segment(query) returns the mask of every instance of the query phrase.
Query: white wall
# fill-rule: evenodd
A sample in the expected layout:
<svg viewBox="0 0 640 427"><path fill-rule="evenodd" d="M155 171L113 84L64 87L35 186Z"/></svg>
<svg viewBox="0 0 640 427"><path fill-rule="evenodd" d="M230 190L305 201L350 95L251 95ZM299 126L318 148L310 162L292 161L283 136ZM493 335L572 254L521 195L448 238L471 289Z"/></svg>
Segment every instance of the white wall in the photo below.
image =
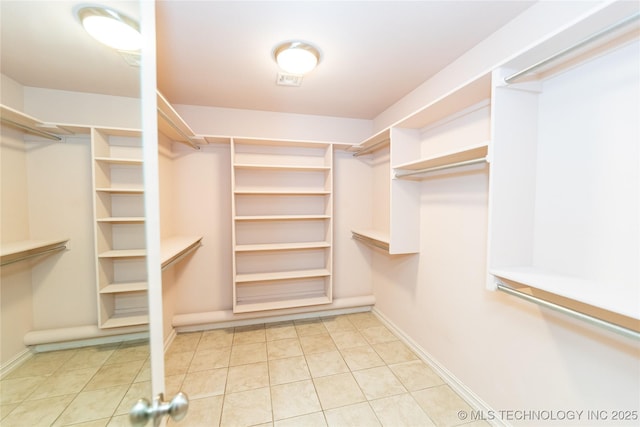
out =
<svg viewBox="0 0 640 427"><path fill-rule="evenodd" d="M486 290L486 249L488 210L488 169L446 174L422 182L421 208L421 254L411 257L389 257L376 250L372 264L376 309L400 329L416 344L495 410L637 410L640 399L640 348L638 342L510 296ZM560 4L543 2L458 60L445 71L427 82L376 119L376 129L407 115L420 102L428 102L455 85L454 75L460 83L492 62L501 63L500 56L523 49L534 38L568 22L593 5L585 2ZM434 146L445 151L459 142L462 134L447 136L432 134L426 153ZM535 425L540 423L505 420L511 423ZM549 13L550 9L560 8L558 13Z"/></svg>
<svg viewBox="0 0 640 427"><path fill-rule="evenodd" d="M413 257L394 258L378 253L374 254L374 289L377 309L401 329L415 342L495 410L522 409L636 409L640 398L640 366L637 343L590 325L502 294L487 291L485 287L488 175L486 171L427 180L422 185L421 214L421 253Z"/></svg>
<svg viewBox="0 0 640 427"><path fill-rule="evenodd" d="M2 243L28 239L70 238L69 250L33 261L16 263L2 268L2 336L0 364L4 365L24 350L23 338L30 331L90 325L97 325L93 219L93 205L90 139L88 135L68 136L61 143L30 136L24 137L22 132L3 126L1 151ZM2 103L45 121L74 124L136 128L140 127L140 101L135 99L24 87L2 75Z"/></svg>
<svg viewBox="0 0 640 427"><path fill-rule="evenodd" d="M0 242L6 243L29 239L27 184L27 162L22 132L3 125L0 129L0 197ZM28 263L21 262L1 267L0 288L0 335L3 339L0 348L0 366L3 366L25 350L23 339L25 333L32 329L33 321L33 313L31 279L31 272ZM2 79L0 92L2 103L17 109L22 108L22 86L1 74Z"/></svg>
<svg viewBox="0 0 640 427"><path fill-rule="evenodd" d="M63 142L27 142L27 168L30 235L34 239L70 238L68 249L52 256L42 258L32 265L33 289L33 328L37 330L96 324L97 315L96 300L93 216L93 202L90 140L88 136L68 138Z"/></svg>
<svg viewBox="0 0 640 427"><path fill-rule="evenodd" d="M444 96L450 92L503 64L520 52L528 48L542 38L548 37L595 8L601 7L610 1L540 1L487 38L394 104L378 115L374 120L374 130L377 132L398 122L428 104Z"/></svg>
<svg viewBox="0 0 640 427"><path fill-rule="evenodd" d="M139 129L141 128L141 106L140 99L97 94L75 92L29 87L24 87L24 112L46 122L70 124Z"/></svg>
<svg viewBox="0 0 640 427"><path fill-rule="evenodd" d="M179 235L203 235L202 246L191 256L175 267L175 290L172 296L176 314L188 314L232 310L232 266L231 169L230 146L226 144L217 144L205 146L196 151L185 145L174 144L172 165L173 171L173 180L162 188L163 198L169 190L174 219L173 232ZM366 181L353 178L367 172L367 167L359 162L354 162L351 154L339 150L335 152L334 169L334 298L342 298L371 295L371 272L369 267L370 253L351 239L351 228L366 225L371 222L371 212L363 208L371 196L372 188ZM264 129L263 136L268 133L269 129Z"/></svg>
<svg viewBox="0 0 640 427"><path fill-rule="evenodd" d="M180 105L175 105L176 109L196 134L282 139L334 142L353 144L360 143L372 134L372 122L368 120L284 113L278 113L263 111L231 109L227 108Z"/></svg>

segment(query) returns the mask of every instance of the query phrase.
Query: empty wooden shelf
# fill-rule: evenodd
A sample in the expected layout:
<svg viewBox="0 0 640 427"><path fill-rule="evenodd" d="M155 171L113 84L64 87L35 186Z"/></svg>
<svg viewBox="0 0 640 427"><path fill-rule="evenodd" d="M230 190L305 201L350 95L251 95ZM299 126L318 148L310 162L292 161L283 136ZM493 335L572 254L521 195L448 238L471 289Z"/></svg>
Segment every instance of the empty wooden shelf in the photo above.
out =
<svg viewBox="0 0 640 427"><path fill-rule="evenodd" d="M232 143L233 245L233 311L237 313L330 303L332 299L332 189L333 149L331 144L310 142L234 139Z"/></svg>
<svg viewBox="0 0 640 427"><path fill-rule="evenodd" d="M57 239L55 240L29 240L2 244L0 255L0 265L6 265L44 255L61 250L66 249L66 245L69 239Z"/></svg>

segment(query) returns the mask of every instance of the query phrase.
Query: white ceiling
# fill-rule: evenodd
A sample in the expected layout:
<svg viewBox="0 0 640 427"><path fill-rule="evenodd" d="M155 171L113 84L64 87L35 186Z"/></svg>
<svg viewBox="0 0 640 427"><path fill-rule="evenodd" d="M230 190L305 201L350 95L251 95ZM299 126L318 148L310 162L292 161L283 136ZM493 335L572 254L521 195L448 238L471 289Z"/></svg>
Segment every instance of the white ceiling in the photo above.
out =
<svg viewBox="0 0 640 427"><path fill-rule="evenodd" d="M371 119L534 3L529 1L336 1L172 1L157 1L158 86L161 92L173 103ZM31 86L128 96L138 96L138 69L129 65L116 53L100 45L85 34L73 14L73 9L84 2L64 1L2 1L0 3L2 72L25 86ZM305 77L301 87L283 87L275 85L277 69L271 53L280 41L299 39L311 42L320 49L322 58L318 68ZM124 1L104 1L136 19L139 15L137 3Z"/></svg>
<svg viewBox="0 0 640 427"><path fill-rule="evenodd" d="M137 97L139 93L139 68L127 65L120 55L111 49L98 43L86 33L74 15L75 8L88 2L70 1L14 1L0 0L0 71L25 86L39 87L72 91L101 93L113 95ZM118 1L109 1L110 5L135 19L139 18L139 9L136 2Z"/></svg>

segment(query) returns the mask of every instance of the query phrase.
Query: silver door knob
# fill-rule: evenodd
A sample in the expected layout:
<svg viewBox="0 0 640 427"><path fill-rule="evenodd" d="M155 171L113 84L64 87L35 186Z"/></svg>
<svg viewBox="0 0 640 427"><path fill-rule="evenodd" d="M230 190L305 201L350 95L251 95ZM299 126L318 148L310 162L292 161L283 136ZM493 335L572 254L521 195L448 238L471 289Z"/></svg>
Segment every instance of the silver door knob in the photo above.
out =
<svg viewBox="0 0 640 427"><path fill-rule="evenodd" d="M168 415L175 421L181 421L187 414L189 403L187 395L180 391L170 402L165 402L162 394L158 395L151 404L146 398L139 399L130 410L129 415L131 425L135 427L144 427L150 419L154 419L154 427L158 427L163 416Z"/></svg>

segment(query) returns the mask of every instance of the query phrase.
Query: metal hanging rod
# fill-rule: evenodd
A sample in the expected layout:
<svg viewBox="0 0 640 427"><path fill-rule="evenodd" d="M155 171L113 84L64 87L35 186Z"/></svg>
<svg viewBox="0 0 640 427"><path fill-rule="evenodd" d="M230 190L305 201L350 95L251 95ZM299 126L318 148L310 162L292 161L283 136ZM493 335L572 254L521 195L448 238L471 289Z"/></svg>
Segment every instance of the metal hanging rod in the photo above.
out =
<svg viewBox="0 0 640 427"><path fill-rule="evenodd" d="M366 154L370 152L375 151L376 148L384 144L388 144L391 140L387 138L361 150L360 150L353 154L354 157L357 157Z"/></svg>
<svg viewBox="0 0 640 427"><path fill-rule="evenodd" d="M592 35L569 47L520 71L509 76L504 79L505 83L509 84L521 77L567 54L575 50L591 43L627 25L640 17L640 11L618 22L611 25Z"/></svg>
<svg viewBox="0 0 640 427"><path fill-rule="evenodd" d="M1 121L11 126L24 130L28 132L51 140L60 141L62 140L62 138L54 134L35 128L19 123L2 116Z"/></svg>
<svg viewBox="0 0 640 427"><path fill-rule="evenodd" d="M612 331L628 337L640 340L640 333L634 330L606 321L592 316L554 303L516 290L499 282L497 284L497 289L506 293L537 304L556 311L572 316L598 326L608 329Z"/></svg>
<svg viewBox="0 0 640 427"><path fill-rule="evenodd" d="M472 164L483 163L487 161L486 156L481 158L458 162L446 165L439 166L428 168L407 172L396 172L395 175L396 178L402 178L415 175L436 171L449 169Z"/></svg>
<svg viewBox="0 0 640 427"><path fill-rule="evenodd" d="M178 133L182 136L191 147L197 150L200 150L200 146L196 144L192 141L192 138L187 135L169 118L167 114L163 112L159 107L157 110L158 112L167 123Z"/></svg>

